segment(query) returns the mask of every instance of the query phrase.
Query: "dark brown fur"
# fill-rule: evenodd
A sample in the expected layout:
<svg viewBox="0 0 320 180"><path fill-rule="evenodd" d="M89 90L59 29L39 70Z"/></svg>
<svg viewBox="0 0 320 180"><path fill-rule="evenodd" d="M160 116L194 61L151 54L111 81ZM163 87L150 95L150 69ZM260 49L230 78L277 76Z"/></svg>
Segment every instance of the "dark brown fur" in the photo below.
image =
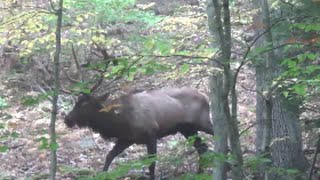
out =
<svg viewBox="0 0 320 180"><path fill-rule="evenodd" d="M79 127L86 127L90 128L94 131L100 133L104 139L117 138L117 142L106 158L104 169L106 172L113 159L128 147L133 144L147 144L148 154L156 154L156 147L157 139L179 132L187 138L197 134L197 131L202 131L207 133L213 135L213 127L209 117L209 105L207 96L191 88L184 87L182 88L170 88L146 92L131 93L127 95L123 96L106 106L103 103L107 97L99 98L88 95L80 95L78 101L73 109L65 118L65 122L68 127L72 127L76 125ZM206 144L202 143L200 138L196 138L194 145L200 155L207 150ZM149 167L150 173L150 178L154 179L155 162Z"/></svg>

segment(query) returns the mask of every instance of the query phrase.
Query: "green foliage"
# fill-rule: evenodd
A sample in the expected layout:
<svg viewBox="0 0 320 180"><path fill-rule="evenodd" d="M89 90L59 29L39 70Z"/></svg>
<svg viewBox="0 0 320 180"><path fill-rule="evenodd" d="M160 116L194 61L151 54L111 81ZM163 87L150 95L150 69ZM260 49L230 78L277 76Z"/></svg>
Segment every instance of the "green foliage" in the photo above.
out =
<svg viewBox="0 0 320 180"><path fill-rule="evenodd" d="M171 55L174 51L173 44L173 40L169 38L163 38L161 34L156 34L151 36L146 37L136 36L132 36L131 39L133 41L137 41L142 42L143 46L142 52L146 54L151 54L167 56L165 55Z"/></svg>
<svg viewBox="0 0 320 180"><path fill-rule="evenodd" d="M280 79L285 79L281 85L287 88L282 93L287 97L295 96L296 95L304 97L311 94L309 93L320 93L316 90L320 88L320 78L319 74L320 70L320 66L313 63L313 62L319 55L318 53L314 53L306 52L307 53L302 53L298 55L294 58L288 58L283 60L281 64L285 67L286 71L283 72L279 78Z"/></svg>
<svg viewBox="0 0 320 180"><path fill-rule="evenodd" d="M36 140L36 141L40 143L39 149L42 150L49 149L49 142L48 138L44 137L41 137Z"/></svg>
<svg viewBox="0 0 320 180"><path fill-rule="evenodd" d="M20 56L23 57L29 56L31 53L46 52L52 51L52 49L54 42L53 26L51 26L52 22L52 17L55 16L44 11L40 11L32 10L28 11L26 10L22 12L18 12L15 14L11 14L4 19L4 23L0 24L0 34L7 34L7 36L0 36L0 40L1 44L5 44L6 41L11 41L12 45L17 45L20 50ZM10 29L9 33L7 31Z"/></svg>
<svg viewBox="0 0 320 180"><path fill-rule="evenodd" d="M262 170L260 169L263 168L263 171L276 174L278 175L291 177L293 180L296 177L301 175L301 173L300 171L296 169L292 169L288 168L289 169L284 168L271 166L272 162L270 159L266 158L262 155L260 156L256 156L246 157L244 160L244 168L245 168L251 172L249 173L256 173Z"/></svg>
<svg viewBox="0 0 320 180"><path fill-rule="evenodd" d="M182 75L187 73L190 69L190 68L189 64L183 64L180 68L180 72Z"/></svg>
<svg viewBox="0 0 320 180"><path fill-rule="evenodd" d="M251 170L253 172L257 172L259 167L261 167L261 165L264 165L272 163L272 161L270 159L266 158L263 156L251 156L249 157L245 157L244 160L244 167L247 169Z"/></svg>
<svg viewBox="0 0 320 180"><path fill-rule="evenodd" d="M90 94L91 92L89 87L89 83L85 82L78 82L76 83L71 86L71 89L75 94L79 93Z"/></svg>
<svg viewBox="0 0 320 180"><path fill-rule="evenodd" d="M280 83L280 89L286 98L296 98L294 97L304 98L319 93L320 78L319 73L320 68L316 61L319 56L319 37L318 33L320 29L320 22L318 17L320 14L319 8L311 1L307 1L294 1L290 2L291 5L276 2L271 6L275 9L274 14L281 9L281 16L287 19L278 23L272 28L273 34L273 38L282 43L283 44L288 44L282 48L277 49L283 58L280 62L285 71L278 78L275 83ZM299 16L295 15L299 14Z"/></svg>
<svg viewBox="0 0 320 180"><path fill-rule="evenodd" d="M0 97L0 110L5 108L8 107L8 104L4 98Z"/></svg>
<svg viewBox="0 0 320 180"><path fill-rule="evenodd" d="M301 176L302 173L298 170L297 169L293 169L287 168L289 169L277 167L270 167L269 169L268 167L268 171L272 173L274 173L281 176L287 176L292 177L289 179L293 178L291 179L295 179L295 177Z"/></svg>
<svg viewBox="0 0 320 180"><path fill-rule="evenodd" d="M10 137L14 138L18 138L19 136L20 135L16 132L11 132Z"/></svg>
<svg viewBox="0 0 320 180"><path fill-rule="evenodd" d="M40 143L39 148L40 150L44 150L48 149L52 150L56 150L60 147L59 146L57 142L51 142L47 137L43 136L41 137L37 139L35 139L37 140L35 141Z"/></svg>
<svg viewBox="0 0 320 180"><path fill-rule="evenodd" d="M164 64L155 60L148 60L150 61L146 61L140 69L141 72L147 74L145 75L150 75L156 72L160 72L165 71L169 69L169 66L166 64Z"/></svg>
<svg viewBox="0 0 320 180"><path fill-rule="evenodd" d="M233 162L233 158L229 155L225 155L222 153L211 152L207 152L202 155L201 162L200 161L201 166L206 167L213 167L217 165L217 163L226 162L232 163Z"/></svg>
<svg viewBox="0 0 320 180"><path fill-rule="evenodd" d="M86 176L95 175L95 171L89 169L85 169L81 168L82 169L72 167L70 166L62 165L58 167L60 169L58 170L64 173L69 173L74 175L75 176Z"/></svg>
<svg viewBox="0 0 320 180"><path fill-rule="evenodd" d="M302 30L306 32L315 31L320 31L320 23L297 23L293 24L289 27L293 29L296 28Z"/></svg>
<svg viewBox="0 0 320 180"><path fill-rule="evenodd" d="M156 16L152 13L138 10L132 7L135 5L135 0L101 0L83 1L69 0L65 0L65 7L69 9L74 9L75 7L80 14L89 12L95 15L91 17L94 18L92 22L97 23L97 22L108 23L112 23L119 22L126 23L130 21L134 21L148 23L146 24L152 25L161 20L161 18ZM79 19L80 22L83 19Z"/></svg>
<svg viewBox="0 0 320 180"><path fill-rule="evenodd" d="M135 0L102 0L86 1L66 0L64 3L65 9L63 18L63 34L65 35L62 40L62 46L70 46L72 44L77 45L78 48L86 48L93 45L93 41L103 47L111 47L120 44L121 41L116 37L101 35L106 33L105 28L107 26L111 23L118 24L124 24L128 22L136 22L149 25L153 25L163 19L157 16L152 13L144 10L140 10L134 7L135 3ZM13 45L17 45L21 49L20 54L22 58L30 56L32 54L53 54L55 43L55 39L54 30L56 18L55 15L45 11L39 10L40 11L25 8L23 12L8 16L4 16L4 23L0 25L0 34L4 34L9 35L6 37L0 36L0 41L2 45L9 39ZM132 69L128 79L133 79L134 70ZM68 48L63 48L65 54ZM5 32L10 28L10 33Z"/></svg>
<svg viewBox="0 0 320 180"><path fill-rule="evenodd" d="M1 123L0 124L0 141L5 140L15 139L19 137L19 133L15 132L16 131L11 132L7 130L5 124ZM0 153L3 153L8 151L9 150L10 150L9 146L2 144L0 146Z"/></svg>
<svg viewBox="0 0 320 180"><path fill-rule="evenodd" d="M50 150L56 151L59 147L58 143L56 142L51 142L49 146Z"/></svg>
<svg viewBox="0 0 320 180"><path fill-rule="evenodd" d="M9 150L9 147L5 145L0 145L0 153L3 153Z"/></svg>
<svg viewBox="0 0 320 180"><path fill-rule="evenodd" d="M152 162L156 161L156 158L154 157L149 157L141 160L137 160L120 164L117 168L111 171L107 172L98 173L97 175L93 176L83 176L78 179L93 180L110 179L113 180L117 179L125 175L130 171L128 170L136 169L140 169L144 167L149 166Z"/></svg>
<svg viewBox="0 0 320 180"><path fill-rule="evenodd" d="M34 96L29 96L31 95L24 96L21 100L22 104L25 106L33 106L37 105L41 102L49 99L49 96L53 94L54 93L50 92L48 93L44 93Z"/></svg>
<svg viewBox="0 0 320 180"><path fill-rule="evenodd" d="M0 140L11 138L15 138L14 139L19 137L19 134L16 132L10 132L8 131L4 133L4 134L0 136Z"/></svg>
<svg viewBox="0 0 320 180"><path fill-rule="evenodd" d="M212 180L212 175L210 174L201 173L199 174L193 174L189 173L184 175L183 175L178 178L180 180L193 180L197 179L202 180Z"/></svg>

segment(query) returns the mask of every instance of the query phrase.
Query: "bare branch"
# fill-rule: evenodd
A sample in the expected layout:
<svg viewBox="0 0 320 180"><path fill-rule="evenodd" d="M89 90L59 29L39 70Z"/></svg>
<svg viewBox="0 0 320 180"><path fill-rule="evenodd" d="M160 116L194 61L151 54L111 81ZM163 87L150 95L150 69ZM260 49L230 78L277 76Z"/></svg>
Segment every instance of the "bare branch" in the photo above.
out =
<svg viewBox="0 0 320 180"><path fill-rule="evenodd" d="M55 8L53 3L52 0L49 0L50 5L51 7L55 12L56 14L58 10Z"/></svg>
<svg viewBox="0 0 320 180"><path fill-rule="evenodd" d="M83 83L83 79L81 71L82 73L81 68L81 67L78 60L75 50L73 44L71 44L73 58L75 62L77 69L79 78ZM67 72L66 74L68 75Z"/></svg>

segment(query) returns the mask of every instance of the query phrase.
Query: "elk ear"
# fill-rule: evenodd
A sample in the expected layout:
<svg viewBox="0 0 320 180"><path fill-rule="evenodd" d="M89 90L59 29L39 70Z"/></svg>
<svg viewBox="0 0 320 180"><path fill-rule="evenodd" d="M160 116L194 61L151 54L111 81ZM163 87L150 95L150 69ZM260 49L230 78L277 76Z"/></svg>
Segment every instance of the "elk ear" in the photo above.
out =
<svg viewBox="0 0 320 180"><path fill-rule="evenodd" d="M110 93L107 93L105 94L94 98L98 101L101 102L105 102L110 95Z"/></svg>

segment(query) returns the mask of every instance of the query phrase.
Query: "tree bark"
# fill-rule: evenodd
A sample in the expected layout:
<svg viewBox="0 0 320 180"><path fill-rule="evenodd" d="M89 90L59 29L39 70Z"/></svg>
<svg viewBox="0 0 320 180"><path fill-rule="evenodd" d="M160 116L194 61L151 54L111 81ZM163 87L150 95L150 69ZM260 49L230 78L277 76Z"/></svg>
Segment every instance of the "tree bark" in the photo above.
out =
<svg viewBox="0 0 320 180"><path fill-rule="evenodd" d="M281 95L279 95L274 98L273 103L273 111L272 115L273 119L272 126L273 132L272 137L274 142L271 147L272 160L274 166L287 169L297 169L303 174L306 170L308 166L307 162L302 150L302 145L301 126L299 120L299 102L291 101L287 99ZM281 180L292 179L303 179L302 175L294 178L287 175L280 175L274 172L272 175L273 178Z"/></svg>

